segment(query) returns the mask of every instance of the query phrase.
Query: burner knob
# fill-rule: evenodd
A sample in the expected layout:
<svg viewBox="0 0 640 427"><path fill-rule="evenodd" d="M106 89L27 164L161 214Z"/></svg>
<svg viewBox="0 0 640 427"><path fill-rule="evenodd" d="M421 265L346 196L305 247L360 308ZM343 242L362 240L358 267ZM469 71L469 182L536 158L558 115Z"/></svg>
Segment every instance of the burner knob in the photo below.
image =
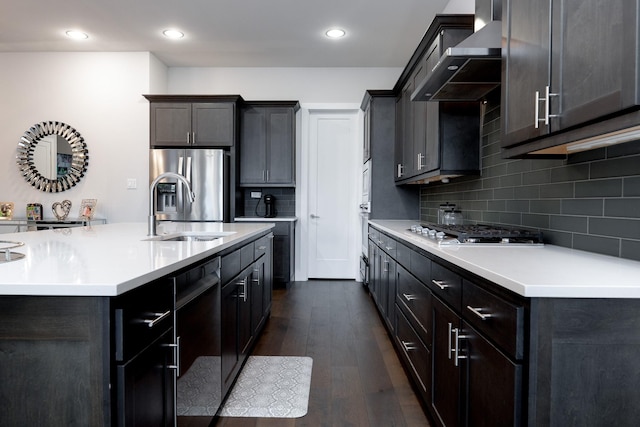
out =
<svg viewBox="0 0 640 427"><path fill-rule="evenodd" d="M440 231L436 233L435 234L436 238L439 240L444 239L445 235L445 233L441 231Z"/></svg>

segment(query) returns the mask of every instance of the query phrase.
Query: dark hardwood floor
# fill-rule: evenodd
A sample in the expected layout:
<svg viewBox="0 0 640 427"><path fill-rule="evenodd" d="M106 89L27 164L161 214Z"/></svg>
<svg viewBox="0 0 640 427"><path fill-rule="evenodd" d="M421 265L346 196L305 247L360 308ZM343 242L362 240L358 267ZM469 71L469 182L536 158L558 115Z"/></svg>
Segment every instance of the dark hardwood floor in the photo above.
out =
<svg viewBox="0 0 640 427"><path fill-rule="evenodd" d="M252 354L266 355L308 356L313 358L313 370L308 413L303 417L293 419L259 418L220 418L216 425L225 427L310 426L430 426L428 421L403 369L371 298L361 284L354 281L316 281L294 282L288 290L275 289L271 317Z"/></svg>

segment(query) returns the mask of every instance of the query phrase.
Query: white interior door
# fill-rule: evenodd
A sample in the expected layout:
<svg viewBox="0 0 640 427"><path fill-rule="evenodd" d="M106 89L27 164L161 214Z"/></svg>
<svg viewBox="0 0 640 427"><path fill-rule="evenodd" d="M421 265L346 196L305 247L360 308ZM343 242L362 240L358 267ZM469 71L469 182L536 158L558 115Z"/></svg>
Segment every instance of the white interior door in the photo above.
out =
<svg viewBox="0 0 640 427"><path fill-rule="evenodd" d="M309 130L308 220L308 278L356 279L357 261L355 245L357 230L357 205L356 200L358 171L356 167L357 163L358 133L358 113L353 111L310 111Z"/></svg>

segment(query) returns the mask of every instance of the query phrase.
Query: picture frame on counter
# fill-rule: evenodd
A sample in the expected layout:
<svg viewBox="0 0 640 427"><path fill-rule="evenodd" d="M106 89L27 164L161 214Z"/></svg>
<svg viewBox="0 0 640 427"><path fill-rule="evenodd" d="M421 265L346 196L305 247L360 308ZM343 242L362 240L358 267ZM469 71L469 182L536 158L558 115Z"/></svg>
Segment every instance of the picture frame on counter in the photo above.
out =
<svg viewBox="0 0 640 427"><path fill-rule="evenodd" d="M26 208L26 212L27 220L38 221L38 220L42 220L43 210L42 205L38 203L29 203Z"/></svg>
<svg viewBox="0 0 640 427"><path fill-rule="evenodd" d="M14 207L14 203L12 202L0 202L0 220L11 220L13 216Z"/></svg>
<svg viewBox="0 0 640 427"><path fill-rule="evenodd" d="M88 220L92 220L94 216L97 203L97 199L83 199L80 206L79 217Z"/></svg>

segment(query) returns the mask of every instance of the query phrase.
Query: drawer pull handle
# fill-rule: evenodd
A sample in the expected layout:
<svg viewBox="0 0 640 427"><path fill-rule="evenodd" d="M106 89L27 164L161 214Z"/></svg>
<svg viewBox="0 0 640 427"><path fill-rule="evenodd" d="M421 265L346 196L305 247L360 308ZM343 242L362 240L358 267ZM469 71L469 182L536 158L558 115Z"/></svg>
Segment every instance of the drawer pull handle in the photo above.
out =
<svg viewBox="0 0 640 427"><path fill-rule="evenodd" d="M166 347L173 348L175 352L175 365L167 365L167 369L171 369L176 371L176 377L180 377L180 336L179 336L175 338L177 339L175 344L164 344L161 346Z"/></svg>
<svg viewBox="0 0 640 427"><path fill-rule="evenodd" d="M482 313L480 308L476 308L469 306L467 306L468 311L469 310L477 316L482 320L486 320L491 317L492 317L490 314Z"/></svg>
<svg viewBox="0 0 640 427"><path fill-rule="evenodd" d="M394 248L387 246L385 246L385 247L387 251L390 251Z"/></svg>
<svg viewBox="0 0 640 427"><path fill-rule="evenodd" d="M468 357L460 354L459 340L462 339L467 338L466 336L462 335L460 335L460 329L458 328L453 328L454 336L455 348L453 349L454 357L454 366L457 367L459 366L459 360L461 359L465 359Z"/></svg>
<svg viewBox="0 0 640 427"><path fill-rule="evenodd" d="M450 286L448 285L446 285L445 282L446 281L438 280L433 279L432 282L434 284L440 288L442 290L444 290Z"/></svg>
<svg viewBox="0 0 640 427"><path fill-rule="evenodd" d="M420 299L415 295L411 294L407 294L403 293L403 297L408 301L409 301Z"/></svg>
<svg viewBox="0 0 640 427"><path fill-rule="evenodd" d="M417 349L417 347L415 344L415 343L403 341L401 340L402 345L405 351L408 352L413 351Z"/></svg>
<svg viewBox="0 0 640 427"><path fill-rule="evenodd" d="M266 246L260 246L259 245L258 250L265 250L266 248Z"/></svg>
<svg viewBox="0 0 640 427"><path fill-rule="evenodd" d="M149 328L154 328L155 324L163 320L171 314L171 310L169 310L163 313L153 313L154 316L157 316L153 319L147 319L142 322L146 323Z"/></svg>

